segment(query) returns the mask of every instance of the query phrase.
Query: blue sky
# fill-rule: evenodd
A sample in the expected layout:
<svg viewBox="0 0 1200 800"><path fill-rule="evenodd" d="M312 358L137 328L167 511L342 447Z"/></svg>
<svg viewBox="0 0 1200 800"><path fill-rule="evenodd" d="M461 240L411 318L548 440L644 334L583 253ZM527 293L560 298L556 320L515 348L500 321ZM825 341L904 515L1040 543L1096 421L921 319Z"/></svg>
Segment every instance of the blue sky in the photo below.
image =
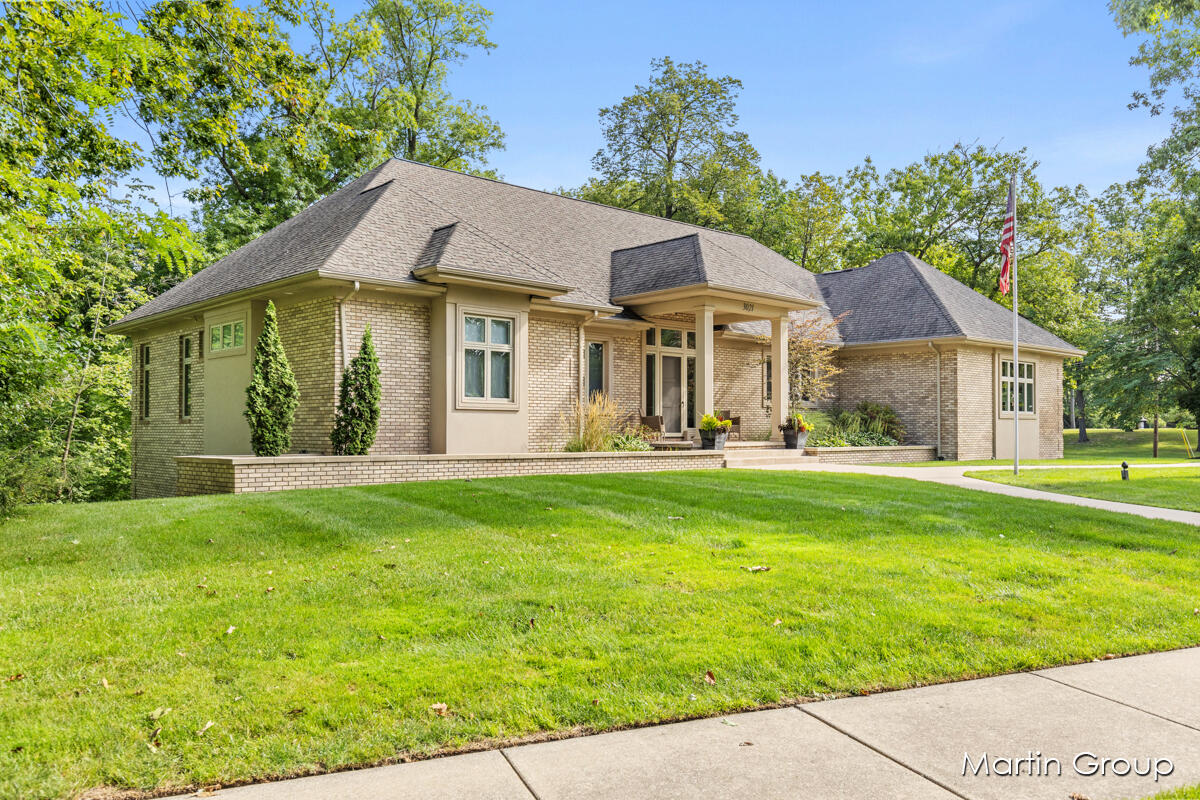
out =
<svg viewBox="0 0 1200 800"><path fill-rule="evenodd" d="M763 165L786 177L814 171L841 173L869 154L880 167L898 166L962 140L1011 148L1025 146L1040 163L1043 182L1053 185L1082 183L1094 192L1133 176L1149 145L1165 137L1168 121L1126 107L1132 90L1146 87L1145 70L1127 65L1138 42L1121 36L1103 2L876 2L714 3L616 2L592 3L482 0L494 13L491 35L498 49L472 58L454 73L450 88L459 95L485 105L507 133L507 149L491 162L511 182L546 189L580 184L590 173L590 159L601 143L596 111L619 100L648 77L650 59L663 55L706 62L714 74L731 74L745 83L738 106L742 126L761 153Z"/></svg>

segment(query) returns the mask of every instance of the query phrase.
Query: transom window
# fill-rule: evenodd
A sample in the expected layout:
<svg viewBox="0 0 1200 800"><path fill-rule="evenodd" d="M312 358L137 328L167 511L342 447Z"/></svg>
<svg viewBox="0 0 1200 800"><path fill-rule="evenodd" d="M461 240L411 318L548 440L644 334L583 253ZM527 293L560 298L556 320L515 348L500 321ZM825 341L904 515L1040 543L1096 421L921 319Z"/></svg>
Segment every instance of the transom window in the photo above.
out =
<svg viewBox="0 0 1200 800"><path fill-rule="evenodd" d="M1019 413L1033 413L1035 409L1035 400L1034 363L1021 361L1018 365L1015 390L1013 376L1013 362L1009 360L1001 360L1001 392L1000 405L1001 411L1011 413L1013 409L1013 401L1016 397Z"/></svg>
<svg viewBox="0 0 1200 800"><path fill-rule="evenodd" d="M498 400L511 401L513 397L513 341L514 319L507 317L499 317L471 314L465 314L463 318L462 342L463 396L468 399Z"/></svg>
<svg viewBox="0 0 1200 800"><path fill-rule="evenodd" d="M245 325L244 321L239 320L214 325L210 327L209 353L218 353L223 351L239 349L244 346Z"/></svg>

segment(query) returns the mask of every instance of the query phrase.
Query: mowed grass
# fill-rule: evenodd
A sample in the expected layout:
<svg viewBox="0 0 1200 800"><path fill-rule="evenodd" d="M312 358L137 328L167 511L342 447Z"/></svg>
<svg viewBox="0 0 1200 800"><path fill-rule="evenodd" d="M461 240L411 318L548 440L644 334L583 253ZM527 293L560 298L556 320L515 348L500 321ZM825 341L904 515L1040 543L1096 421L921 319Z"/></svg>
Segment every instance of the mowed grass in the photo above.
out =
<svg viewBox="0 0 1200 800"><path fill-rule="evenodd" d="M1088 429L1089 441L1085 443L1078 442L1078 431L1074 429L1063 430L1064 450L1062 459L1022 459L1022 464L1049 465L1071 462L1083 464L1118 464L1122 461L1133 463L1177 462L1189 459L1188 449L1184 442L1184 433L1194 453L1197 448L1197 432L1192 430L1160 428L1159 456L1156 460L1153 455L1153 431L1149 429L1126 431L1114 429ZM949 461L920 462L904 466L993 465L1011 465L1012 459L1002 460Z"/></svg>
<svg viewBox="0 0 1200 800"><path fill-rule="evenodd" d="M903 480L847 475L724 470L712 472L530 477L35 508L0 527L0 797L64 797L96 785L161 790L334 769L548 731L593 730L742 709L818 695L872 691L1200 643L1197 535L1192 527Z"/></svg>
<svg viewBox="0 0 1200 800"><path fill-rule="evenodd" d="M1101 469L1096 468L1023 470L1019 476L1004 470L966 472L967 476L1001 483L1079 496L1200 512L1200 467L1153 468L1149 466L1135 465L1130 468L1130 481L1122 480L1119 468Z"/></svg>

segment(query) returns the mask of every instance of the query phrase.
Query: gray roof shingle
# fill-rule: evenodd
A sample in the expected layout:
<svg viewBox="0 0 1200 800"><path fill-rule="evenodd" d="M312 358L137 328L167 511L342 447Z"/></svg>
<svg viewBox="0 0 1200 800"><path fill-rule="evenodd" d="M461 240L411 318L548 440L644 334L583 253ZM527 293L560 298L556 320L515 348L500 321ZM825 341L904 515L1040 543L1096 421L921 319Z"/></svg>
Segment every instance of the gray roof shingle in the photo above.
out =
<svg viewBox="0 0 1200 800"><path fill-rule="evenodd" d="M123 324L278 280L320 270L366 279L413 280L412 269L437 263L512 278L574 287L558 301L611 307L612 252L694 235L701 241L706 273L713 284L820 301L814 276L766 247L746 237L393 158L124 317Z"/></svg>
<svg viewBox="0 0 1200 800"><path fill-rule="evenodd" d="M848 312L838 327L845 345L904 340L963 336L985 340L1008 341L1012 336L1012 312L926 263L905 252L897 252L882 257L862 267L818 275L817 280L829 312L835 316ZM1022 317L1018 328L1020 341L1027 344L1058 349L1075 350L1069 343Z"/></svg>

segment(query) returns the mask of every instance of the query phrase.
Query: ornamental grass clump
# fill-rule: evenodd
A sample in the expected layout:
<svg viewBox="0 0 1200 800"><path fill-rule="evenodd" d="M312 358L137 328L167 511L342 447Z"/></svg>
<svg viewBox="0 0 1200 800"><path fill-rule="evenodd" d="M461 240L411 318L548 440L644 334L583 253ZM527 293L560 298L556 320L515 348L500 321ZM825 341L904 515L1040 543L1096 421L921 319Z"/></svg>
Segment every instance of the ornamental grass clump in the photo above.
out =
<svg viewBox="0 0 1200 800"><path fill-rule="evenodd" d="M576 399L570 417L564 421L570 426L571 435L564 449L569 452L640 451L647 451L653 449L648 440L650 431L640 425L627 423L617 404L604 392L594 392L585 405Z"/></svg>
<svg viewBox="0 0 1200 800"><path fill-rule="evenodd" d="M380 415L380 372L370 326L366 325L359 351L343 374L340 386L339 397L334 426L331 433L332 450L335 455L367 455L376 437Z"/></svg>
<svg viewBox="0 0 1200 800"><path fill-rule="evenodd" d="M268 302L261 332L256 343L253 357L251 382L246 390L247 402L244 414L250 426L252 450L256 456L273 457L286 453L290 447L290 431L299 397L299 390L279 336L274 303Z"/></svg>

